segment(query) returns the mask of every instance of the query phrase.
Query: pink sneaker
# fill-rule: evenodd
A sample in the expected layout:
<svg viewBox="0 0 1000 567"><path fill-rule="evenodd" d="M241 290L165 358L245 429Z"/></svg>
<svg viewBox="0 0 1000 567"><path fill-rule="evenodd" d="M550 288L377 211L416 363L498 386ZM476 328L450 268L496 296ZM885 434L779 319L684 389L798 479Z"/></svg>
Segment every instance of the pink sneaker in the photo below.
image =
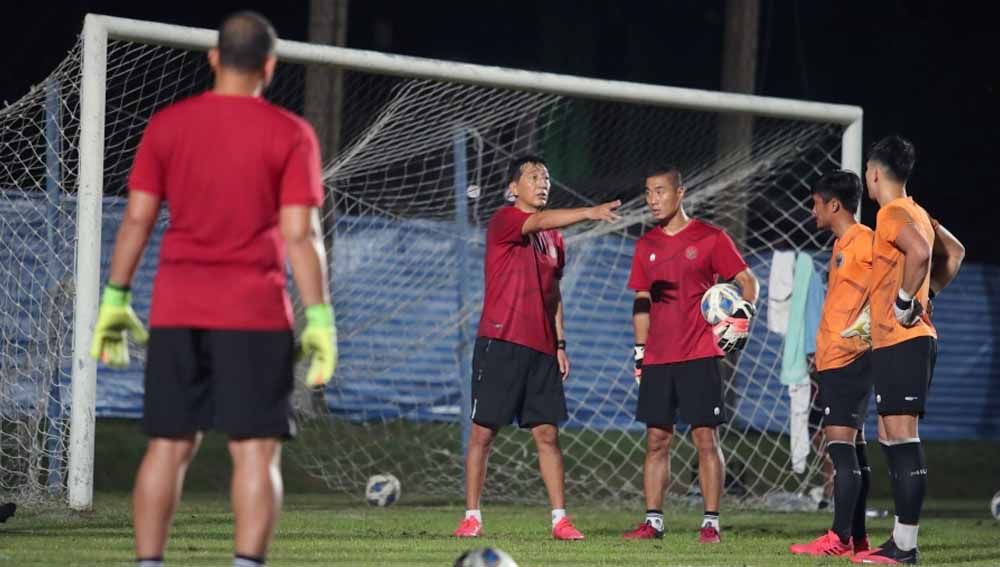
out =
<svg viewBox="0 0 1000 567"><path fill-rule="evenodd" d="M708 544L721 543L721 536L719 531L715 528L711 526L704 526L699 531L699 543Z"/></svg>
<svg viewBox="0 0 1000 567"><path fill-rule="evenodd" d="M790 552L797 555L805 555L817 557L824 556L831 556L848 557L852 555L852 543L845 544L841 542L839 536L831 530L823 535L808 543L800 544L794 544L789 547Z"/></svg>
<svg viewBox="0 0 1000 567"><path fill-rule="evenodd" d="M581 532L577 530L568 517L564 517L552 528L552 535L555 540L583 540L584 536Z"/></svg>
<svg viewBox="0 0 1000 567"><path fill-rule="evenodd" d="M853 548L854 554L858 555L870 552L871 548L869 540L866 534L860 540L854 541L852 538Z"/></svg>
<svg viewBox="0 0 1000 567"><path fill-rule="evenodd" d="M462 520L453 534L455 537L464 538L469 538L480 537L482 530L482 523L474 517L467 517Z"/></svg>

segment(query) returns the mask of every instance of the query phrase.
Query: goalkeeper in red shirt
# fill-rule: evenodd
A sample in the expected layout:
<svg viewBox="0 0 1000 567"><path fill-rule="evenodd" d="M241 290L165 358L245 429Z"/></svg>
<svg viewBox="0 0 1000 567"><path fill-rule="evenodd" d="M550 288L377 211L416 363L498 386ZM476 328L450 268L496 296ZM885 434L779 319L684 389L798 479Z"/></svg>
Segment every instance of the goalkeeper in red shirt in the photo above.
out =
<svg viewBox="0 0 1000 567"><path fill-rule="evenodd" d="M285 263L287 258L306 309L307 324L301 338L302 352L313 359L306 379L311 386L323 385L332 377L336 360L336 339L318 212L323 196L318 144L312 128L305 121L263 100L260 95L274 74L276 36L269 22L255 13L243 12L228 17L221 26L217 45L207 56L215 77L213 89L162 109L151 118L138 148L130 177L128 204L117 238L93 340L92 355L111 367L128 365L127 339L148 344L142 429L151 438L133 488L136 563L151 567L162 565L169 529L187 468L206 429L226 433L233 464L231 501L235 519L235 566L263 565L282 504L280 458L282 441L296 434L291 402L295 353L291 303L286 290ZM171 220L163 238L153 292L148 335L131 308L129 285L164 201Z"/></svg>

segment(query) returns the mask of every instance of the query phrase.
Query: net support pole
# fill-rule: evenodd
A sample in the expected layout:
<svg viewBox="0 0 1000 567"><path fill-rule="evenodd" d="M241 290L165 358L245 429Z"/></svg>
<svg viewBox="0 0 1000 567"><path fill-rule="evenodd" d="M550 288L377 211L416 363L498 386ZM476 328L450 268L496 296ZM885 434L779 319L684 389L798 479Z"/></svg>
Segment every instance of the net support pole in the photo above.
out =
<svg viewBox="0 0 1000 567"><path fill-rule="evenodd" d="M863 172L862 164L863 152L862 129L862 116L857 116L859 117L847 125L842 136L841 153L841 168L855 173L861 175Z"/></svg>
<svg viewBox="0 0 1000 567"><path fill-rule="evenodd" d="M855 173L862 177L862 185L864 189L863 164L863 140L862 115L860 115L846 127L842 135L841 150L841 168ZM860 221L861 215L861 210L864 199L860 199L855 214L855 218Z"/></svg>
<svg viewBox="0 0 1000 567"><path fill-rule="evenodd" d="M456 231L456 243L455 247L457 275L457 311L460 315L458 329L458 345L457 349L458 373L461 395L461 430L463 456L467 450L471 430L472 406L471 380L467 379L471 370L471 338L470 325L462 316L470 302L470 294L468 278L469 270L468 248L466 244L470 241L471 231L468 218L468 209L467 132L465 128L459 128L453 134L454 192Z"/></svg>
<svg viewBox="0 0 1000 567"><path fill-rule="evenodd" d="M49 300L46 305L54 311L60 308L61 282L62 274L59 258L59 212L61 205L61 187L62 183L61 166L61 85L58 80L52 79L45 83L45 118L46 208L46 241L51 255L47 267L48 274L46 288ZM64 417L62 399L62 356L62 337L58 335L45 338L55 342L57 354L52 361L49 396L47 402L47 427L45 450L49 458L47 485L52 492L59 492L63 483L62 466L63 459L60 424ZM55 312L51 314L58 317L63 314Z"/></svg>
<svg viewBox="0 0 1000 567"><path fill-rule="evenodd" d="M97 316L99 294L104 147L107 32L101 19L88 15L84 22L80 101L79 180L77 204L75 297L72 366L72 400L67 488L69 505L73 510L90 510L93 503L95 410L96 402L96 362L89 355L89 346Z"/></svg>

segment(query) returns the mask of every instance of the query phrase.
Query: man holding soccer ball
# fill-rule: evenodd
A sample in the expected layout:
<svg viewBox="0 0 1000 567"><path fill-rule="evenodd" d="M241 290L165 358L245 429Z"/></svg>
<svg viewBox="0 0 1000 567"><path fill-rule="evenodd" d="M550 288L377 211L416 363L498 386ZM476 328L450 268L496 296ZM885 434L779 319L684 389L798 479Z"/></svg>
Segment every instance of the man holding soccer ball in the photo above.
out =
<svg viewBox="0 0 1000 567"><path fill-rule="evenodd" d="M758 282L724 230L688 216L683 207L685 188L678 168L669 164L650 168L645 177L646 202L658 225L640 238L636 244L628 287L636 292L633 309L635 377L640 386L636 418L647 425L647 449L644 466L645 522L623 536L627 539L662 538L664 533L662 503L669 476L669 453L677 411L689 425L698 453L700 487L704 501L704 516L698 540L704 543L720 543L719 507L724 477L724 465L716 429L726 419L719 360L725 353L739 351L746 343L758 293ZM713 327L700 314L700 297L718 280L734 280L743 295L727 318Z"/></svg>

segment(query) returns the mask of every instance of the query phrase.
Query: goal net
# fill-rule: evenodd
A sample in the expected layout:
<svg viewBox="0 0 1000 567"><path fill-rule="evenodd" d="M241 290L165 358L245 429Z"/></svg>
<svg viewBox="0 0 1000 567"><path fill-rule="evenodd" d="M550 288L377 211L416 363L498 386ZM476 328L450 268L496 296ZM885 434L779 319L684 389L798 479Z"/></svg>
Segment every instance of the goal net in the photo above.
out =
<svg viewBox="0 0 1000 567"><path fill-rule="evenodd" d="M504 173L511 157L528 152L545 156L554 182L550 207L583 206L621 198L621 223L581 224L565 231L568 261L561 284L572 371L566 385L569 419L560 431L570 500L633 499L642 493L643 428L633 420L637 391L632 375L631 292L626 287L634 243L652 225L644 207L641 173L650 162L670 161L684 172L688 213L727 228L761 282L761 305L746 350L725 360L726 405L732 418L719 432L727 462L726 493L742 502L765 502L776 495L795 494L822 483L822 457L813 449L798 472L791 467L789 394L779 379L783 336L768 326L769 272L775 251L809 252L822 275L832 239L810 225L809 187L822 172L840 167L845 155L857 169L860 109L501 70L283 42L278 51L283 60L266 98L302 114L310 66L340 72L343 89L322 102L341 116L338 151L323 165L328 204L324 218L341 357L335 379L322 393L296 392L302 435L288 447L292 457L334 490L360 494L370 474L394 473L408 494L456 497L462 493L463 434L467 432L471 354L482 301L485 225L506 202ZM203 51L215 38L209 31L101 18L109 32L104 58L103 111L92 117L81 103L85 39L38 87L0 112L0 496L28 502L65 497L70 430L89 415L138 417L141 410L143 352L124 370L98 369L95 406L72 408L71 383L88 379L78 343L99 298L74 291L104 281L136 145L150 116L162 107L211 86ZM544 495L530 434L509 427L496 439L484 495L487 499L534 500ZM697 488L697 457L681 422L674 445L670 494L682 498ZM161 234L170 220L163 214L133 282L135 308L146 317ZM100 229L100 261L86 267L76 223L98 204ZM100 198L81 190L88 182L80 167L93 146L82 145L101 125Z"/></svg>

